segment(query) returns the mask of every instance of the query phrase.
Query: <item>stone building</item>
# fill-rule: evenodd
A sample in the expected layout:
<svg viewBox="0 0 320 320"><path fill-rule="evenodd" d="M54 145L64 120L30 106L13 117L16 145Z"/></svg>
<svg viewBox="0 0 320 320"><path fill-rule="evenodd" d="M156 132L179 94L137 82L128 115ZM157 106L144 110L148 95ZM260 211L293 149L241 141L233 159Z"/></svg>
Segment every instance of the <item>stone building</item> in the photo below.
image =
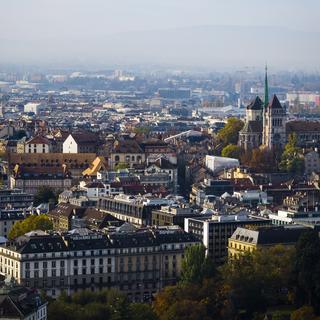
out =
<svg viewBox="0 0 320 320"><path fill-rule="evenodd" d="M47 234L41 231L33 231L5 245L0 246L0 274L13 277L17 283L27 287L42 290L52 297L57 297L63 290L69 295L80 290L88 289L93 291L105 288L116 288L126 293L132 302L150 301L153 295L167 285L175 284L181 272L181 264L185 248L200 242L193 236L176 227L168 227L155 229L143 229L134 231L105 234L91 231L87 229L76 229L63 234Z"/></svg>
<svg viewBox="0 0 320 320"><path fill-rule="evenodd" d="M265 81L265 96L263 101L258 97L246 107L246 120L243 128L239 133L239 138L238 145L246 150L257 148L263 146L270 150L273 149L282 149L288 140L290 134L297 134L298 145L302 147L311 146L316 146L320 141L320 122L314 121L304 121L298 120L292 121L288 121L285 106L282 105L275 94L269 103L269 97L267 71L266 70Z"/></svg>

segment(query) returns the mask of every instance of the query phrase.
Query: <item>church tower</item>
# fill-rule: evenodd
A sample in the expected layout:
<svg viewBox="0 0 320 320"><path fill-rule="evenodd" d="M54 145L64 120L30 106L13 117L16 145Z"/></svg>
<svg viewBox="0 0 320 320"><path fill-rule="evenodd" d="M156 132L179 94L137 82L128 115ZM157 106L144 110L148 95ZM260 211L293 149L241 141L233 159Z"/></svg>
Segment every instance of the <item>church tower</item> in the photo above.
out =
<svg viewBox="0 0 320 320"><path fill-rule="evenodd" d="M281 104L275 94L270 103L269 100L268 80L267 73L267 68L266 66L265 83L265 97L264 101L263 124L263 145L270 149L279 148L283 148L286 142L286 113L285 109Z"/></svg>
<svg viewBox="0 0 320 320"><path fill-rule="evenodd" d="M264 91L264 95L263 114L263 120L262 118L263 124L262 143L265 147L267 145L266 130L266 111L268 107L269 103L269 96L268 81L267 70L267 66L266 64L265 71L265 78Z"/></svg>

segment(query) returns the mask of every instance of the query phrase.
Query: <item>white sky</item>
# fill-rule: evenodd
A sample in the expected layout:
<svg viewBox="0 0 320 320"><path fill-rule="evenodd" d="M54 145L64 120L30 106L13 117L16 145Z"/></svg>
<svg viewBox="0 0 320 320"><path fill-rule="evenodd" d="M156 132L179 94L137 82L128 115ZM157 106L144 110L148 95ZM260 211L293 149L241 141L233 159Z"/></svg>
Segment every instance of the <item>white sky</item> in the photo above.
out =
<svg viewBox="0 0 320 320"><path fill-rule="evenodd" d="M138 31L150 31L185 27L222 25L227 26L278 26L296 30L312 32L320 32L319 16L320 8L320 0L151 0L0 0L0 40L4 47L0 46L0 63L10 62L15 63L31 63L51 61L71 61L73 55L79 51L83 52L82 60L87 62L94 58L109 63L127 61L131 63L135 63L135 58L131 57L131 47L121 46L121 51L128 51L119 61L115 60L116 51L109 60L107 47L101 46L101 41L108 35ZM304 54L293 59L301 62L310 59ZM141 46L141 53L146 52L147 42ZM83 45L88 40L90 44L90 50ZM101 55L93 54L92 51L100 51ZM153 59L151 55L147 59L150 63ZM157 63L158 57L154 55L154 62ZM188 65L193 64L189 58ZM277 40L277 32L273 35ZM140 53L135 49L135 55ZM262 59L268 60L266 56Z"/></svg>

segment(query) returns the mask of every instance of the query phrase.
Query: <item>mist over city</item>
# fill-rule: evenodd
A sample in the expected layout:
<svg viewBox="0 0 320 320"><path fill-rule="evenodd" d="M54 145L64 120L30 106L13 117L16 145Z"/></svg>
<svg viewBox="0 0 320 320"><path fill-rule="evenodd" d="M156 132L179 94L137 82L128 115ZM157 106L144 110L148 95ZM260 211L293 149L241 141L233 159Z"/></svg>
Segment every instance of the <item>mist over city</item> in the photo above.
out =
<svg viewBox="0 0 320 320"><path fill-rule="evenodd" d="M0 7L0 319L57 320L320 320L320 59L319 0L276 0L161 0L2 0Z"/></svg>

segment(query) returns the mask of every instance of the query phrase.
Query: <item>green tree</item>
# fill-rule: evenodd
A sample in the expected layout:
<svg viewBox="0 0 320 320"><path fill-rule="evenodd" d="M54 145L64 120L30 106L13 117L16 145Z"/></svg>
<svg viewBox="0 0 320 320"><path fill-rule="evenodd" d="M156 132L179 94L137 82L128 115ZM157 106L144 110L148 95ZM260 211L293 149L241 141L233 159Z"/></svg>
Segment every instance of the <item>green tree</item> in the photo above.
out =
<svg viewBox="0 0 320 320"><path fill-rule="evenodd" d="M243 150L242 149L242 148L238 146L233 144L230 144L228 145L222 149L221 155L224 157L234 158L236 159L240 159L242 155Z"/></svg>
<svg viewBox="0 0 320 320"><path fill-rule="evenodd" d="M213 263L206 256L206 249L203 244L194 245L189 247L185 250L185 255L182 264L181 277L180 281L185 284L192 283L202 283L203 279L214 275L214 270Z"/></svg>
<svg viewBox="0 0 320 320"><path fill-rule="evenodd" d="M57 202L58 196L54 191L53 189L47 186L43 186L39 188L37 193L35 194L34 201L34 206L37 206L41 204L42 203L52 203L56 204Z"/></svg>
<svg viewBox="0 0 320 320"><path fill-rule="evenodd" d="M288 143L286 144L283 152L281 157L280 168L280 169L288 172L294 174L302 174L304 169L304 161L301 148L297 147L297 135L294 133L289 135Z"/></svg>
<svg viewBox="0 0 320 320"><path fill-rule="evenodd" d="M256 312L265 312L266 308L283 304L288 303L288 298L287 291L289 287L291 270L294 254L294 249L281 246L276 246L268 249L259 249L253 252L243 254L236 259L231 259L221 269L223 280L229 291L230 302L235 310L245 310L250 316Z"/></svg>
<svg viewBox="0 0 320 320"><path fill-rule="evenodd" d="M116 164L115 167L115 171L127 169L129 168L129 164L122 162L120 162Z"/></svg>
<svg viewBox="0 0 320 320"><path fill-rule="evenodd" d="M302 234L296 246L296 251L295 266L293 274L293 282L296 286L295 295L294 297L297 304L307 304L313 307L316 314L320 314L320 240L317 232L312 230L311 230Z"/></svg>
<svg viewBox="0 0 320 320"><path fill-rule="evenodd" d="M220 141L226 146L229 144L237 144L240 130L242 129L244 125L243 121L237 118L233 117L232 117L227 120L226 126L225 124L224 128L220 129L217 136Z"/></svg>
<svg viewBox="0 0 320 320"><path fill-rule="evenodd" d="M156 314L152 308L151 305L143 303L132 303L130 306L130 319L133 320L157 320L158 318Z"/></svg>
<svg viewBox="0 0 320 320"><path fill-rule="evenodd" d="M138 134L142 134L147 135L150 133L151 129L150 127L146 126L142 126L134 128L134 133Z"/></svg>
<svg viewBox="0 0 320 320"><path fill-rule="evenodd" d="M8 234L9 239L13 239L33 230L44 230L42 231L52 230L53 226L52 222L50 220L46 215L42 214L40 215L31 215L25 219L21 221L15 223L9 232L9 236Z"/></svg>
<svg viewBox="0 0 320 320"><path fill-rule="evenodd" d="M57 300L50 303L49 302L48 311L48 319L53 320L62 320L60 319L69 320L74 320L78 319L77 316L77 311L75 307L75 306L66 303L62 301Z"/></svg>

